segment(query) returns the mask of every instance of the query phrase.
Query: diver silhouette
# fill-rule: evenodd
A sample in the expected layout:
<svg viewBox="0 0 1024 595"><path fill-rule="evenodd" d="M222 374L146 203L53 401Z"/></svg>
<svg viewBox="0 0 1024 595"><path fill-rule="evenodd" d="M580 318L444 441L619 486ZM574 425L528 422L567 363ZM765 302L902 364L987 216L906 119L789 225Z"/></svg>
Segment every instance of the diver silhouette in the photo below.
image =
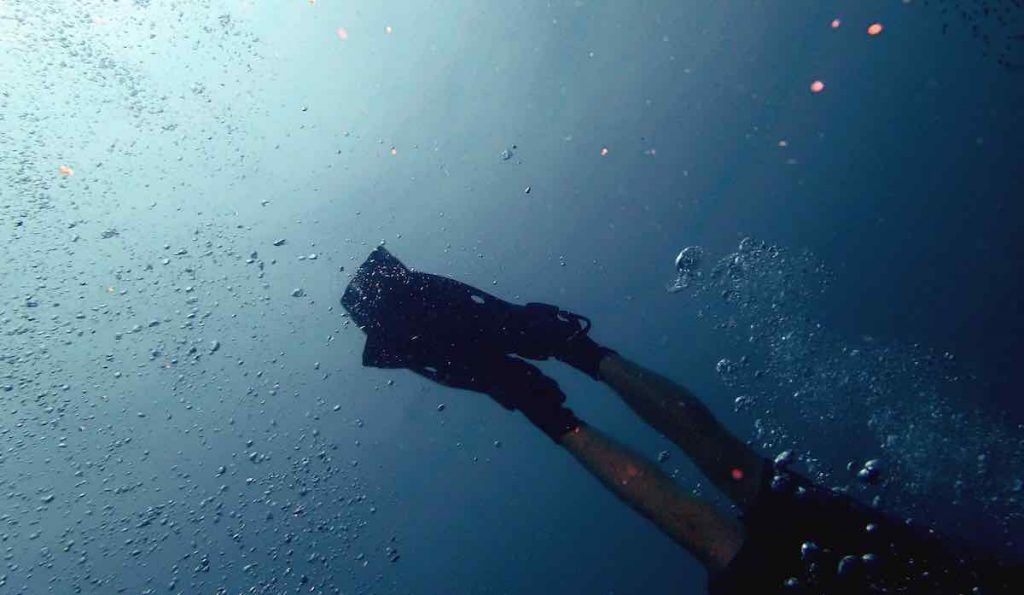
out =
<svg viewBox="0 0 1024 595"><path fill-rule="evenodd" d="M890 593L969 594L1001 593L1023 584L1019 567L1010 568L981 553L967 551L923 527L914 526L813 482L766 458L730 433L690 391L596 343L589 335L590 320L545 304L515 305L455 280L410 270L382 247L376 248L355 274L341 301L354 322L367 334L362 363L370 367L405 368L441 384L487 394L508 410L520 410L530 422L568 452L622 500L651 521L699 560L709 572L708 591L713 594L780 593L835 594ZM542 360L555 358L610 386L639 417L686 452L708 479L738 507L738 519L685 491L652 462L621 445L574 415L557 383L524 359Z"/></svg>

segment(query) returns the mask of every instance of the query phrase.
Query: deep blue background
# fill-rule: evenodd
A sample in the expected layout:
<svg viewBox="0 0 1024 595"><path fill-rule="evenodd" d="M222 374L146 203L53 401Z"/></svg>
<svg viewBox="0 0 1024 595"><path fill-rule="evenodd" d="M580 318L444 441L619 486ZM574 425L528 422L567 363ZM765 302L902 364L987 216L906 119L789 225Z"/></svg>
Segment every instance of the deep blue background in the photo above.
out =
<svg viewBox="0 0 1024 595"><path fill-rule="evenodd" d="M478 396L442 389L404 372L361 368L362 334L340 317L337 300L353 269L380 240L412 267L460 278L511 300L553 302L593 318L595 336L626 355L689 386L740 435L752 436L753 419L732 413L733 392L715 374L715 361L736 354L744 335L721 330L697 315L701 301L665 291L679 248L701 244L712 262L750 235L797 252L810 249L833 273L830 289L811 311L838 345L868 335L887 343L952 353L972 380L949 397L954 409L980 415L969 433L996 437L982 446L1010 461L976 482L1002 499L1024 472L1019 453L1024 276L1020 275L1024 130L1024 79L994 55L1016 31L991 19L959 17L954 2L636 2L334 1L58 2L44 12L30 0L0 4L0 143L4 383L0 465L7 585L13 592L88 591L240 592L248 588L387 593L688 593L702 588L705 573L687 554L617 500L526 422ZM547 364L580 415L650 457L670 447L605 389L566 369ZM774 414L794 442L810 441L815 431L782 394ZM687 486L699 486L699 476L675 450L664 467ZM930 519L941 527L973 512L976 494ZM871 457L838 441L823 459ZM864 32L876 20L886 27L876 38ZM808 92L815 78L827 84L822 94ZM929 452L907 453L928 466ZM1020 503L1001 499L1019 518ZM865 435L851 419L849 436Z"/></svg>

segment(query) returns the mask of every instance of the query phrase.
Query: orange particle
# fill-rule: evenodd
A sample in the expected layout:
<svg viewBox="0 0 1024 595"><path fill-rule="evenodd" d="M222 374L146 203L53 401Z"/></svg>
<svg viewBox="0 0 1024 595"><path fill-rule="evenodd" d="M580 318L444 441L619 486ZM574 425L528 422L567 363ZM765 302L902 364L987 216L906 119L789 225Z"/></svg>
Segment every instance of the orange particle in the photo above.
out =
<svg viewBox="0 0 1024 595"><path fill-rule="evenodd" d="M867 34L871 36L875 36L879 34L883 31L883 25L877 22L870 25L867 29Z"/></svg>
<svg viewBox="0 0 1024 595"><path fill-rule="evenodd" d="M811 83L810 88L811 93L819 93L825 89L825 85L821 80L816 80Z"/></svg>
<svg viewBox="0 0 1024 595"><path fill-rule="evenodd" d="M342 41L346 41L349 37L347 30L343 27L338 27L336 31L337 38Z"/></svg>
<svg viewBox="0 0 1024 595"><path fill-rule="evenodd" d="M609 149L606 147L602 147L600 150L600 154L603 158L603 156L607 156L609 152Z"/></svg>
<svg viewBox="0 0 1024 595"><path fill-rule="evenodd" d="M58 171L61 175L66 177L74 175L74 171L68 166L63 164L58 167Z"/></svg>
<svg viewBox="0 0 1024 595"><path fill-rule="evenodd" d="M831 28L833 29L837 29L840 27L841 23L840 19L836 18L831 21Z"/></svg>
<svg viewBox="0 0 1024 595"><path fill-rule="evenodd" d="M731 476L733 480L738 481L742 480L744 478L744 474L742 470L738 468L733 468L731 471Z"/></svg>

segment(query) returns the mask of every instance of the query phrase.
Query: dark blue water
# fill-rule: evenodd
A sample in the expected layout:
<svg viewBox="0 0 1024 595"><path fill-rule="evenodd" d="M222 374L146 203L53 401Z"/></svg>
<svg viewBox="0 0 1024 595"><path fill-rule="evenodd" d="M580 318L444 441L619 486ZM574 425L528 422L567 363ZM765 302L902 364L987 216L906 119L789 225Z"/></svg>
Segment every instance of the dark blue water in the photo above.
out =
<svg viewBox="0 0 1024 595"><path fill-rule="evenodd" d="M769 455L796 448L803 471L902 516L925 520L962 540L1009 555L1021 555L1024 408L1019 402L1024 319L1022 262L1024 93L1021 9L1012 2L484 2L58 1L0 0L0 387L0 591L15 593L281 593L693 593L703 588L706 573L688 554L622 503L522 418L478 395L441 388L409 373L361 368L362 334L343 317L337 300L355 267L381 242L412 267L461 279L512 301L549 301L593 318L596 339L692 388L729 427ZM552 362L541 367L560 382L577 414L660 463L682 485L725 505L679 451L635 417L609 389ZM705 257L687 289L670 293L676 253L700 245ZM876 457L886 463L881 484L861 486L845 468Z"/></svg>

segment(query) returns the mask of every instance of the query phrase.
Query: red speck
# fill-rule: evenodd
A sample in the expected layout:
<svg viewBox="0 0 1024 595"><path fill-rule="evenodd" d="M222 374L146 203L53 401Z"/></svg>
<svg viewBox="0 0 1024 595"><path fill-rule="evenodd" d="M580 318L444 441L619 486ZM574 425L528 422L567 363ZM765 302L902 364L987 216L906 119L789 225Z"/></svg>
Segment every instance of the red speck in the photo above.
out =
<svg viewBox="0 0 1024 595"><path fill-rule="evenodd" d="M883 25L877 22L870 25L867 29L867 34L871 36L875 36L879 34L883 31Z"/></svg>
<svg viewBox="0 0 1024 595"><path fill-rule="evenodd" d="M821 80L816 80L811 83L810 88L811 93L819 93L825 89L825 85Z"/></svg>
<svg viewBox="0 0 1024 595"><path fill-rule="evenodd" d="M831 28L833 29L837 29L840 27L841 23L840 19L836 18L831 21Z"/></svg>
<svg viewBox="0 0 1024 595"><path fill-rule="evenodd" d="M347 30L343 27L339 27L336 31L337 38L342 41L346 41L348 38L348 34Z"/></svg>
<svg viewBox="0 0 1024 595"><path fill-rule="evenodd" d="M731 471L731 476L733 480L738 481L742 480L744 477L744 472L739 468L733 468Z"/></svg>
<svg viewBox="0 0 1024 595"><path fill-rule="evenodd" d="M609 149L606 147L602 147L600 151L600 155L603 157L603 156L607 156L609 152Z"/></svg>

